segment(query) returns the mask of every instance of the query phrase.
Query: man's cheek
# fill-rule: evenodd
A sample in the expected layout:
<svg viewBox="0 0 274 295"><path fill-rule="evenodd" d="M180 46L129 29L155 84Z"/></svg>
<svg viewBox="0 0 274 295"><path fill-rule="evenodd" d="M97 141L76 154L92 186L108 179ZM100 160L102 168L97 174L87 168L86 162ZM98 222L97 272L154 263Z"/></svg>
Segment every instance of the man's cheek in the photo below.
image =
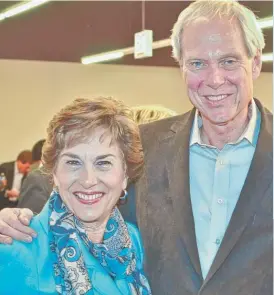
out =
<svg viewBox="0 0 274 295"><path fill-rule="evenodd" d="M186 79L185 80L187 88L191 89L193 91L197 91L201 85L203 80L202 77L196 75L192 73L190 73L186 75Z"/></svg>

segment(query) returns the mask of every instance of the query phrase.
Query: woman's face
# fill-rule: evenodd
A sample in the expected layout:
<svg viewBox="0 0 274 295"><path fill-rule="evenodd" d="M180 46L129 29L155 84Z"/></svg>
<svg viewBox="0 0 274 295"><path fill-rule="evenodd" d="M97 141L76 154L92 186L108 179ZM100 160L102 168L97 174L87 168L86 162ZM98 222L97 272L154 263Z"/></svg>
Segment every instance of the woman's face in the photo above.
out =
<svg viewBox="0 0 274 295"><path fill-rule="evenodd" d="M58 187L61 198L70 210L83 222L105 221L109 216L113 208L126 187L127 181L123 156L118 144L114 142L111 145L111 135L105 134L102 140L101 135L106 131L102 128L97 128L86 143L80 143L72 147L64 148L60 154L54 174L54 182Z"/></svg>

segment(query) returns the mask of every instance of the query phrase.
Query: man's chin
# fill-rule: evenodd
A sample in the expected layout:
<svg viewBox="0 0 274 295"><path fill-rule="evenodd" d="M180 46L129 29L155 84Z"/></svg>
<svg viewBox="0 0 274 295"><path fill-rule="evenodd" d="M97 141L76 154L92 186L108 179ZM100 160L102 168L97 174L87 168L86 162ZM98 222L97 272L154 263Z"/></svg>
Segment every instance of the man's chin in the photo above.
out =
<svg viewBox="0 0 274 295"><path fill-rule="evenodd" d="M207 119L210 123L211 124L218 126L224 126L228 124L233 120L233 116L224 115L222 116L217 116L216 114L214 115L206 116Z"/></svg>

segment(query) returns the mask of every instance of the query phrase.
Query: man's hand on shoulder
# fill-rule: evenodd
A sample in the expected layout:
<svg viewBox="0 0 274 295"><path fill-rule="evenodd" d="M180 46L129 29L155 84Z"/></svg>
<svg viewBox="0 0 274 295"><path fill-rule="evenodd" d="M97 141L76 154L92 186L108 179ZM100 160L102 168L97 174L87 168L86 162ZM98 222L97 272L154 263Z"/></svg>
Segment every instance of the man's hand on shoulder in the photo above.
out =
<svg viewBox="0 0 274 295"><path fill-rule="evenodd" d="M0 211L0 243L7 244L12 244L13 239L22 241L27 242L31 242L33 237L36 237L37 235L35 231L29 227L29 223L33 216L33 212L29 209L9 208L5 208Z"/></svg>

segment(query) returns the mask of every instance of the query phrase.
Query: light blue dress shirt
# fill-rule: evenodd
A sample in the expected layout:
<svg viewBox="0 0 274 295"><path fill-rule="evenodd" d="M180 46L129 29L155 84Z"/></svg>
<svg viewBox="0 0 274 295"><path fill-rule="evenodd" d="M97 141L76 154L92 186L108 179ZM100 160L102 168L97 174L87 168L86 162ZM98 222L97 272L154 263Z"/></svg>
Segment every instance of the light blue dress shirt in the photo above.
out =
<svg viewBox="0 0 274 295"><path fill-rule="evenodd" d="M195 115L190 141L190 191L192 207L194 218L196 238L202 273L205 279L219 248L238 200L248 172L255 150L260 129L261 115L253 99L249 109L249 123L242 135L237 141L238 142L226 144L221 151L215 147L201 143L200 130L202 125L202 121L197 111Z"/></svg>

